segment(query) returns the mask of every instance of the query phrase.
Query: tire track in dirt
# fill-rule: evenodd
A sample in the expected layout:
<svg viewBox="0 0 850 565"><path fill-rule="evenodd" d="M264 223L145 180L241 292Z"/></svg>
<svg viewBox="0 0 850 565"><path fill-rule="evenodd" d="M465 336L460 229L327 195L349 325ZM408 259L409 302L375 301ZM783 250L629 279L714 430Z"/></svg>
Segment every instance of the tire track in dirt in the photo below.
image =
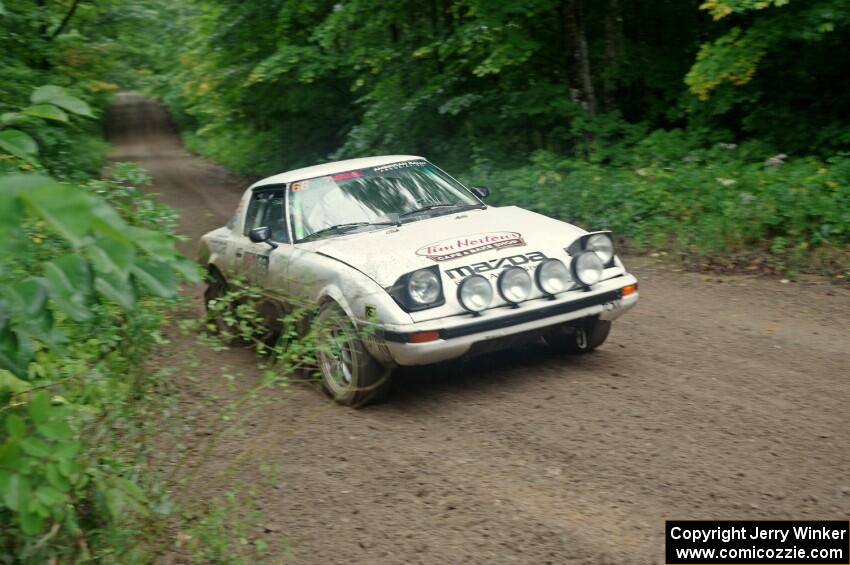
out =
<svg viewBox="0 0 850 565"><path fill-rule="evenodd" d="M272 531L256 532L273 542L285 534L299 563L659 563L663 552L663 520L670 518L844 518L850 517L850 292L815 277L792 284L740 276L720 277L678 272L643 257L626 261L641 280L641 305L615 324L610 340L595 354L573 358L555 357L536 344L467 361L398 372L389 402L358 411L335 406L309 386L295 386L250 416L247 427L229 433L200 471L193 496L206 500L236 483L259 483L258 463L279 463L283 472L255 504ZM182 210L181 232L193 238L225 222L247 182L183 150L162 106L134 94L119 95L108 128L116 160L136 161L148 170L163 201ZM246 388L257 382L255 358L250 351L204 352L211 376L222 366L239 375L236 386ZM189 380L182 384L186 411L214 385ZM198 414L199 427L215 414ZM199 293L195 291L194 312L200 311ZM182 247L193 256L193 243Z"/></svg>

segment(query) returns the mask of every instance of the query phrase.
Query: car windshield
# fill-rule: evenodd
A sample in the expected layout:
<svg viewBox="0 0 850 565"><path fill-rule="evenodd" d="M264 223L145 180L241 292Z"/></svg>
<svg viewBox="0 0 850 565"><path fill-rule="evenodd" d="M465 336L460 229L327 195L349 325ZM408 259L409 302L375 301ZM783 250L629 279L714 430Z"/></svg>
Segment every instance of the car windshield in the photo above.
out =
<svg viewBox="0 0 850 565"><path fill-rule="evenodd" d="M483 205L465 187L426 161L416 160L375 167L361 169L290 183L290 207L295 238L301 242L314 234L318 237L336 235L359 229L368 229L372 224L385 225L391 222L407 222L425 218L434 214Z"/></svg>

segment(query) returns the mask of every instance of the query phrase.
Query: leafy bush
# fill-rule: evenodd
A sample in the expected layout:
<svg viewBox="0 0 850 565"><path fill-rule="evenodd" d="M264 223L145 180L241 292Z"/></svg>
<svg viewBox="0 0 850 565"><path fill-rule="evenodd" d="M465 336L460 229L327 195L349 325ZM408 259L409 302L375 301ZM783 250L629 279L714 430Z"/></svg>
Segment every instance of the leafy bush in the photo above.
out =
<svg viewBox="0 0 850 565"><path fill-rule="evenodd" d="M528 166L503 171L483 161L468 176L472 184L486 184L494 190L494 203L521 205L590 228L609 228L640 249L655 248L703 256L730 255L755 251L772 252L796 265L805 265L813 250L846 250L850 244L850 155L839 155L825 161L815 158L788 159L782 155L766 157L758 145L717 144L704 149L682 131L657 131L620 156L616 165L604 164L585 159L567 158L538 151Z"/></svg>
<svg viewBox="0 0 850 565"><path fill-rule="evenodd" d="M161 230L175 224L173 214L143 198L135 186L147 180L136 168L117 166L115 180L92 182L83 187L59 182L41 173L0 173L0 523L0 560L7 562L69 561L103 557L116 549L117 540L124 537L126 558L132 557L132 525L152 511L148 498L134 476L134 470L117 456L115 430L128 417L127 401L134 395L144 354L157 342L162 313L176 294L178 276L197 280L197 267L175 251L174 236ZM4 117L4 124L17 126L0 130L0 145L13 169L43 168L36 138L52 135L44 120L67 123L67 111L84 116L92 114L84 102L51 85L34 91L31 105ZM34 136L22 131L34 126Z"/></svg>
<svg viewBox="0 0 850 565"><path fill-rule="evenodd" d="M97 539L105 530L127 528L128 521L150 513L148 499L133 478L133 470L116 457L114 428L127 417L126 401L135 393L134 383L139 379L144 356L157 342L162 313L176 290L177 273L195 278L195 267L176 253L172 236L133 225L134 209L124 208L124 217L86 190L33 175L7 175L0 180L3 217L4 242L0 302L0 520L7 525L0 540L6 559L39 562L52 558L66 560L95 556L100 549ZM89 189L126 194L127 179L109 182L99 181ZM150 206L138 202L142 222L151 221Z"/></svg>

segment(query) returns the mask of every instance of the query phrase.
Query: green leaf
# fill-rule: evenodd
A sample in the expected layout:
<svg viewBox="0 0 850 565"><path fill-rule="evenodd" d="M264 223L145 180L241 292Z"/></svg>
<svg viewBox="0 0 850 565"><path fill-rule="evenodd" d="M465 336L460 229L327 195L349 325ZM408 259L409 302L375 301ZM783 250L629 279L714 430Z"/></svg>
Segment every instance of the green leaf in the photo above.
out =
<svg viewBox="0 0 850 565"><path fill-rule="evenodd" d="M49 416L50 404L49 395L47 391L42 390L33 394L30 403L29 410L31 418L36 425L39 425L47 422Z"/></svg>
<svg viewBox="0 0 850 565"><path fill-rule="evenodd" d="M32 356L32 352L22 345L16 333L11 328L0 312L0 368L5 368L15 374L21 376L25 375L27 366Z"/></svg>
<svg viewBox="0 0 850 565"><path fill-rule="evenodd" d="M50 439L57 440L63 440L70 439L73 434L71 427L63 420L55 419L37 426L38 432Z"/></svg>
<svg viewBox="0 0 850 565"><path fill-rule="evenodd" d="M53 183L33 190L21 193L20 197L31 210L43 219L48 226L76 247L82 246L84 237L90 230L92 225L91 198L80 189L67 185Z"/></svg>
<svg viewBox="0 0 850 565"><path fill-rule="evenodd" d="M3 3L0 0L0 16L4 16L7 15L7 12Z"/></svg>
<svg viewBox="0 0 850 565"><path fill-rule="evenodd" d="M49 484L50 484L61 492L68 492L71 487L71 482L61 474L57 463L49 463L46 468L46 472L45 474Z"/></svg>
<svg viewBox="0 0 850 565"><path fill-rule="evenodd" d="M34 104L49 103L55 98L67 95L67 93L65 89L61 87L53 85L44 85L33 90L30 97L30 101Z"/></svg>
<svg viewBox="0 0 850 565"><path fill-rule="evenodd" d="M195 283L197 283L201 281L203 277L201 268L199 264L179 254L175 259L172 265L174 269L189 281Z"/></svg>
<svg viewBox="0 0 850 565"><path fill-rule="evenodd" d="M34 139L25 133L14 129L8 129L0 131L0 149L20 159L27 161L32 161L38 152L38 146Z"/></svg>
<svg viewBox="0 0 850 565"><path fill-rule="evenodd" d="M10 393L15 394L23 392L30 389L32 385L26 381L21 380L8 370L0 369L0 394L5 393Z"/></svg>
<svg viewBox="0 0 850 565"><path fill-rule="evenodd" d="M23 511L18 514L21 527L25 534L32 536L37 535L42 529L44 518L34 512L28 511Z"/></svg>
<svg viewBox="0 0 850 565"><path fill-rule="evenodd" d="M67 500L67 496L65 494L54 487L46 484L43 484L37 488L36 493L35 491L36 498L46 506L51 507L64 504Z"/></svg>
<svg viewBox="0 0 850 565"><path fill-rule="evenodd" d="M22 465L22 459L20 456L20 441L14 438L10 438L0 445L0 468L5 469L19 469ZM0 488L0 492L2 492L2 488Z"/></svg>
<svg viewBox="0 0 850 565"><path fill-rule="evenodd" d="M165 298L171 297L176 294L177 286L175 273L171 266L163 262L140 260L136 265L132 267L132 272L138 281L151 291L154 295Z"/></svg>
<svg viewBox="0 0 850 565"><path fill-rule="evenodd" d="M173 240L169 237L161 233L138 227L132 226L127 229L127 236L133 241L142 249L151 255L153 259L166 260L175 256L176 252Z"/></svg>
<svg viewBox="0 0 850 565"><path fill-rule="evenodd" d="M30 338L35 338L46 343L55 343L60 334L54 330L52 313L46 307L47 297L46 280L30 277L15 284L3 288L3 295L12 314L13 324L13 329L18 335L19 341L23 342Z"/></svg>
<svg viewBox="0 0 850 565"><path fill-rule="evenodd" d="M64 475L68 476L74 472L76 472L77 467L75 465L73 458L80 449L81 445L79 441L64 441L56 446L52 455L55 460L59 461L59 466Z"/></svg>
<svg viewBox="0 0 850 565"><path fill-rule="evenodd" d="M18 122L23 121L27 121L28 117L20 113L16 112L7 112L0 115L0 124L5 125L9 125Z"/></svg>
<svg viewBox="0 0 850 565"><path fill-rule="evenodd" d="M20 223L22 216L22 207L20 202L15 194L0 192L0 251L8 248L11 244L11 240L10 235L20 229Z"/></svg>
<svg viewBox="0 0 850 565"><path fill-rule="evenodd" d="M26 425L23 419L13 413L6 418L6 429L10 436L15 439L20 439L26 434Z"/></svg>
<svg viewBox="0 0 850 565"><path fill-rule="evenodd" d="M125 241L130 241L127 235L128 228L125 221L121 217L115 209L102 200L95 199L91 210L93 217L93 228L98 232L105 236Z"/></svg>
<svg viewBox="0 0 850 565"><path fill-rule="evenodd" d="M39 316L44 308L47 298L47 294L39 279L30 277L12 286L7 286L4 290L4 294L8 301L7 303L11 310L25 317Z"/></svg>
<svg viewBox="0 0 850 565"><path fill-rule="evenodd" d="M0 195L5 194L16 197L19 193L33 190L56 182L48 176L37 173L12 173L8 174L0 175Z"/></svg>
<svg viewBox="0 0 850 565"><path fill-rule="evenodd" d="M88 104L78 98L68 94L64 88L53 85L45 85L34 90L31 96L31 102L34 104L42 104L47 103L55 105L75 114L82 115L88 117L94 117Z"/></svg>
<svg viewBox="0 0 850 565"><path fill-rule="evenodd" d="M95 289L101 294L114 302L125 310L132 310L135 305L137 297L137 290L129 277L111 273L97 273L94 285Z"/></svg>
<svg viewBox="0 0 850 565"><path fill-rule="evenodd" d="M44 269L46 279L49 284L49 290L51 301L62 311L74 320L80 321L89 320L92 316L89 306L89 299L92 287L92 275L88 264L80 255L70 254L55 260L45 265Z"/></svg>
<svg viewBox="0 0 850 565"><path fill-rule="evenodd" d="M43 440L37 437L29 436L21 441L20 445L24 452L31 456L47 458L51 456L52 452L51 446Z"/></svg>
<svg viewBox="0 0 850 565"><path fill-rule="evenodd" d="M100 237L88 248L89 254L93 262L95 267L98 271L117 274L122 276L128 273L134 261L135 255L135 248L129 240L110 236L106 237Z"/></svg>
<svg viewBox="0 0 850 565"><path fill-rule="evenodd" d="M67 123L68 117L66 113L56 106L49 104L39 104L25 108L21 112L26 115L37 117L44 119L59 121Z"/></svg>
<svg viewBox="0 0 850 565"><path fill-rule="evenodd" d="M17 473L4 473L3 478L0 482L0 494L6 507L13 511L18 512L29 503L29 483L27 478Z"/></svg>

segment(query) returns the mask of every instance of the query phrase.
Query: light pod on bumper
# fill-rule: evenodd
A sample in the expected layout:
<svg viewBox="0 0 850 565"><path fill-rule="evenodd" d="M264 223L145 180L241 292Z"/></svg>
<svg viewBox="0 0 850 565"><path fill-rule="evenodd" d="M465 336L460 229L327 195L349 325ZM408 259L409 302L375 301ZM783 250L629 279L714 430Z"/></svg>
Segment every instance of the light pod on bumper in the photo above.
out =
<svg viewBox="0 0 850 565"><path fill-rule="evenodd" d="M546 294L551 296L567 290L573 285L573 279L569 270L563 262L558 259L550 258L539 264L535 271L535 281L539 289Z"/></svg>
<svg viewBox="0 0 850 565"><path fill-rule="evenodd" d="M472 275L463 280L459 286L457 295L459 303L467 310L473 313L479 313L490 306L493 298L493 291L492 286L486 278L480 275Z"/></svg>
<svg viewBox="0 0 850 565"><path fill-rule="evenodd" d="M595 252L599 257L603 265L607 265L613 257L614 253L614 243L609 233L599 233L588 237L585 246L586 250Z"/></svg>
<svg viewBox="0 0 850 565"><path fill-rule="evenodd" d="M598 255L604 267L614 267L615 248L612 233L609 231L602 231L582 235L571 243L566 249L567 253L574 257L584 251L592 251Z"/></svg>
<svg viewBox="0 0 850 565"><path fill-rule="evenodd" d="M604 266L602 260L596 252L588 250L575 255L571 263L573 277L581 284L585 286L590 286L600 281L603 275Z"/></svg>
<svg viewBox="0 0 850 565"><path fill-rule="evenodd" d="M532 283L531 278L527 271L519 267L513 266L503 270L498 279L497 284L500 296L507 302L515 305L529 298L532 288Z"/></svg>

